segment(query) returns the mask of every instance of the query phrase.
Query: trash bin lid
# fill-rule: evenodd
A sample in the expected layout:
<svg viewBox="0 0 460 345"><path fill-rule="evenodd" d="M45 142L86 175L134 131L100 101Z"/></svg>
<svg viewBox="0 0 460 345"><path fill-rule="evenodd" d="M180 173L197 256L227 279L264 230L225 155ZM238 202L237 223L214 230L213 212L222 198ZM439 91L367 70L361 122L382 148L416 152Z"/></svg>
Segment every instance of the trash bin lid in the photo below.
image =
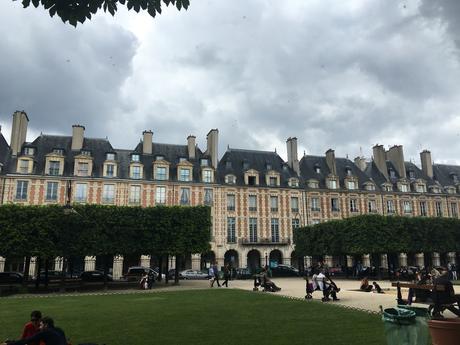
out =
<svg viewBox="0 0 460 345"><path fill-rule="evenodd" d="M392 323L403 324L409 325L415 322L416 314L414 311L405 309L395 308L388 308L384 310L382 318L384 322L388 322Z"/></svg>

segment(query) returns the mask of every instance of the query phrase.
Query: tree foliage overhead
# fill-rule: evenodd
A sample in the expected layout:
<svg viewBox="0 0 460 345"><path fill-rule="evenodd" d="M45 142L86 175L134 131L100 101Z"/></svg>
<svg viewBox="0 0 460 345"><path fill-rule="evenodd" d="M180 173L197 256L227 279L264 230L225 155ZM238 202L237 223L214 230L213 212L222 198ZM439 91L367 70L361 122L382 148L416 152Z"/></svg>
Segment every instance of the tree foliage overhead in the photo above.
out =
<svg viewBox="0 0 460 345"><path fill-rule="evenodd" d="M301 255L340 255L347 254L392 253L407 252L411 253L428 252L438 252L442 253L460 251L460 220L451 218L406 217L371 215L364 215L337 221L331 221L297 229L294 233L294 242L296 246L296 251Z"/></svg>
<svg viewBox="0 0 460 345"><path fill-rule="evenodd" d="M59 16L65 24L67 22L76 27L78 22L84 23L86 19L91 19L98 11L103 10L114 16L117 11L119 6L125 6L129 10L133 9L135 12L146 11L150 16L154 17L162 12L162 5L165 4L166 6L173 5L179 10L183 8L187 10L191 0L21 0L24 8L29 7L31 3L35 8L41 6L48 11L51 17L55 15Z"/></svg>

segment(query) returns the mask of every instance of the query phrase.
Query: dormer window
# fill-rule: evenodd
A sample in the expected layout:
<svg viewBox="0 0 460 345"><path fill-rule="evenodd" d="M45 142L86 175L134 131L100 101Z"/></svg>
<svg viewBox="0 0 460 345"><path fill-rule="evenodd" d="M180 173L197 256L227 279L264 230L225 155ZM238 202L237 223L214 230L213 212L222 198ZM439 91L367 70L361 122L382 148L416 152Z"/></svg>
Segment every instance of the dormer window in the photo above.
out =
<svg viewBox="0 0 460 345"><path fill-rule="evenodd" d="M56 176L60 174L60 161L58 161L50 160L49 165L49 175Z"/></svg>
<svg viewBox="0 0 460 345"><path fill-rule="evenodd" d="M429 187L431 192L434 193L439 193L441 192L439 187L435 186L431 186Z"/></svg>
<svg viewBox="0 0 460 345"><path fill-rule="evenodd" d="M352 170L350 168L346 168L346 175L348 176L352 176Z"/></svg>
<svg viewBox="0 0 460 345"><path fill-rule="evenodd" d="M449 194L455 194L455 188L450 186L446 187L445 186L445 191Z"/></svg>
<svg viewBox="0 0 460 345"><path fill-rule="evenodd" d="M29 172L29 162L31 162L27 159L20 159L19 162L19 173L24 174L30 173Z"/></svg>
<svg viewBox="0 0 460 345"><path fill-rule="evenodd" d="M179 157L179 163L186 162L187 162L187 159L184 157Z"/></svg>
<svg viewBox="0 0 460 345"><path fill-rule="evenodd" d="M236 182L236 177L233 175L226 175L225 178L225 183L228 184L235 184Z"/></svg>
<svg viewBox="0 0 460 345"><path fill-rule="evenodd" d="M89 175L89 166L88 162L78 162L77 165L77 175L80 176L84 177Z"/></svg>
<svg viewBox="0 0 460 345"><path fill-rule="evenodd" d="M249 169L249 162L245 161L243 163L243 169Z"/></svg>
<svg viewBox="0 0 460 345"><path fill-rule="evenodd" d="M252 186L256 185L256 176L248 176L248 185L252 185Z"/></svg>
<svg viewBox="0 0 460 345"><path fill-rule="evenodd" d="M271 170L272 168L272 167L271 163L266 163L266 168L267 170Z"/></svg>
<svg viewBox="0 0 460 345"><path fill-rule="evenodd" d="M315 165L314 170L317 174L320 174L321 173L321 169L319 165Z"/></svg>
<svg viewBox="0 0 460 345"><path fill-rule="evenodd" d="M356 182L354 181L347 181L347 188L348 190L352 190L356 189Z"/></svg>
<svg viewBox="0 0 460 345"><path fill-rule="evenodd" d="M106 160L113 160L111 161L115 160L115 153L107 153L106 156Z"/></svg>
<svg viewBox="0 0 460 345"><path fill-rule="evenodd" d="M371 184L366 184L365 187L366 190L369 191L375 191L375 185Z"/></svg>
<svg viewBox="0 0 460 345"><path fill-rule="evenodd" d="M415 179L415 172L413 170L409 170L408 173L409 178L411 179Z"/></svg>
<svg viewBox="0 0 460 345"><path fill-rule="evenodd" d="M319 182L315 180L309 180L308 183L308 187L311 188L315 188L313 189L319 188Z"/></svg>
<svg viewBox="0 0 460 345"><path fill-rule="evenodd" d="M53 149L52 152L53 153L57 155L62 155L64 154L64 150L62 149Z"/></svg>
<svg viewBox="0 0 460 345"><path fill-rule="evenodd" d="M161 155L157 155L159 156L156 156L155 160L157 161L161 161L165 159L165 157Z"/></svg>
<svg viewBox="0 0 460 345"><path fill-rule="evenodd" d="M226 167L227 169L231 169L232 167L232 162L230 161L226 161Z"/></svg>
<svg viewBox="0 0 460 345"><path fill-rule="evenodd" d="M389 175L391 179L396 178L396 174L394 170L392 169L390 169L389 171Z"/></svg>
<svg viewBox="0 0 460 345"><path fill-rule="evenodd" d="M138 154L132 154L131 157L131 161L134 162L139 162L140 160L140 155Z"/></svg>
<svg viewBox="0 0 460 345"><path fill-rule="evenodd" d="M31 147L28 147L24 148L24 154L29 156L33 156L35 152L35 149Z"/></svg>
<svg viewBox="0 0 460 345"><path fill-rule="evenodd" d="M451 173L451 177L453 181L455 184L459 183L459 180L458 175L453 173L452 175Z"/></svg>
<svg viewBox="0 0 460 345"><path fill-rule="evenodd" d="M339 188L337 186L337 181L333 179L327 181L327 185L329 189L335 189Z"/></svg>
<svg viewBox="0 0 460 345"><path fill-rule="evenodd" d="M179 181L187 182L190 181L190 169L184 168L180 168L179 171Z"/></svg>
<svg viewBox="0 0 460 345"><path fill-rule="evenodd" d="M426 185L421 183L420 183L416 185L416 191L419 193L426 193Z"/></svg>
<svg viewBox="0 0 460 345"><path fill-rule="evenodd" d="M133 165L132 167L131 165L131 178L134 179L140 179L141 177L141 166L137 165Z"/></svg>
<svg viewBox="0 0 460 345"><path fill-rule="evenodd" d="M209 165L208 163L208 159L201 159L200 161L200 165L203 167L205 167Z"/></svg>
<svg viewBox="0 0 460 345"><path fill-rule="evenodd" d="M399 185L400 191L403 192L409 192L409 186L407 184L403 183Z"/></svg>
<svg viewBox="0 0 460 345"><path fill-rule="evenodd" d="M81 155L87 156L91 156L91 152L87 150L81 150Z"/></svg>
<svg viewBox="0 0 460 345"><path fill-rule="evenodd" d="M277 177L273 176L270 176L269 179L269 186L277 186L277 179L278 181Z"/></svg>
<svg viewBox="0 0 460 345"><path fill-rule="evenodd" d="M213 181L213 171L210 169L204 169L202 172L202 176L204 184L205 183L212 183Z"/></svg>
<svg viewBox="0 0 460 345"><path fill-rule="evenodd" d="M382 189L387 192L391 192L393 189L393 188L391 184L384 184L383 186L382 184Z"/></svg>
<svg viewBox="0 0 460 345"><path fill-rule="evenodd" d="M292 178L290 179L289 180L289 186L292 187L299 187L299 180L296 178Z"/></svg>

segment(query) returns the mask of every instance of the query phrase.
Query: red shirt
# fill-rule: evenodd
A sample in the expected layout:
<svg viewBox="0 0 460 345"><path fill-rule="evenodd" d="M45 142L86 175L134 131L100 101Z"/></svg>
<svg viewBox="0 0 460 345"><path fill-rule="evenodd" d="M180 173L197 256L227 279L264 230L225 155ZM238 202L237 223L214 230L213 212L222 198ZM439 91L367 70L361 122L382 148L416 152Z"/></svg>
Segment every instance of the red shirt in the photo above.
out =
<svg viewBox="0 0 460 345"><path fill-rule="evenodd" d="M24 339L33 336L40 331L39 327L37 327L31 322L29 322L25 324L22 335L21 339ZM32 344L28 344L31 345L38 345L34 343Z"/></svg>

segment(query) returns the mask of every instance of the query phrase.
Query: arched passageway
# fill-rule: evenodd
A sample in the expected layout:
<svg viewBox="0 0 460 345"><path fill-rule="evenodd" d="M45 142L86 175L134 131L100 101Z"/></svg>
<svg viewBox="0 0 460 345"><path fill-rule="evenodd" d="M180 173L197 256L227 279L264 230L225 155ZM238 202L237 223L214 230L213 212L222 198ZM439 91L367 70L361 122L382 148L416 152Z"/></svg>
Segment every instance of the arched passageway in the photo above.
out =
<svg viewBox="0 0 460 345"><path fill-rule="evenodd" d="M247 265L251 272L254 272L261 267L260 258L260 253L258 250L254 249L250 251L249 251L247 255Z"/></svg>
<svg viewBox="0 0 460 345"><path fill-rule="evenodd" d="M216 260L216 256L214 252L215 251L210 251L206 253L203 253L201 256L200 268L203 270L209 268L211 264L215 262Z"/></svg>
<svg viewBox="0 0 460 345"><path fill-rule="evenodd" d="M268 263L270 267L275 267L278 265L283 263L283 259L281 251L277 249L271 251L269 257L269 261Z"/></svg>
<svg viewBox="0 0 460 345"><path fill-rule="evenodd" d="M228 264L233 268L238 268L239 266L239 256L237 251L235 250L229 250L225 253L224 258L224 265Z"/></svg>

